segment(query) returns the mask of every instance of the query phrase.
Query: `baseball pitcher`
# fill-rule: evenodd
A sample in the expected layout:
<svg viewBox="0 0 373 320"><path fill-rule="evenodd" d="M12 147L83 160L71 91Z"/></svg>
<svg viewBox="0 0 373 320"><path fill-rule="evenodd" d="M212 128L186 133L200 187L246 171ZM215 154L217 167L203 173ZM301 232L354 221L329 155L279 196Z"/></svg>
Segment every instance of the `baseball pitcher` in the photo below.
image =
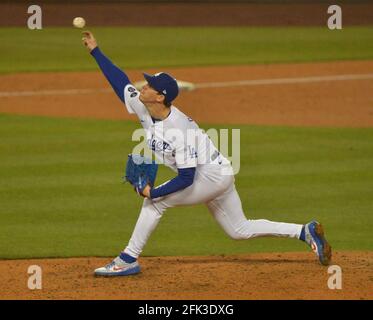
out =
<svg viewBox="0 0 373 320"><path fill-rule="evenodd" d="M162 72L154 75L144 74L146 83L139 92L131 83L126 74L112 63L101 51L92 33L87 31L83 35L83 42L129 113L137 115L142 126L146 132L147 144L158 160L175 171L174 178L156 187L146 175L138 175L130 181L136 190L144 199L140 214L128 244L122 252L110 263L93 271L97 276L125 276L140 273L138 259L150 236L157 226L164 212L170 207L205 204L215 219L228 236L236 240L270 236L296 238L308 244L316 254L321 264L328 265L331 259L331 247L325 239L322 226L314 220L304 225L269 221L264 219L256 220L248 220L243 211L240 198L237 192L230 162L222 155L209 138L194 121L172 104L179 92L177 81L170 75ZM130 154L129 160L131 169L136 167L133 158Z"/></svg>

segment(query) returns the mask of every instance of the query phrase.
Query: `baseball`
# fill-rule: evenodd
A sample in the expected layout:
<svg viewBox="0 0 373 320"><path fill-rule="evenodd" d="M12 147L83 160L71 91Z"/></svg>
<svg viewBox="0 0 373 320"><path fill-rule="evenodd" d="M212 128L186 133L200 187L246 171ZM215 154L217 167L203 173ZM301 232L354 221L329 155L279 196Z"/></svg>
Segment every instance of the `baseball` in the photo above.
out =
<svg viewBox="0 0 373 320"><path fill-rule="evenodd" d="M83 28L85 25L85 19L81 17L77 17L73 19L73 25L77 28Z"/></svg>

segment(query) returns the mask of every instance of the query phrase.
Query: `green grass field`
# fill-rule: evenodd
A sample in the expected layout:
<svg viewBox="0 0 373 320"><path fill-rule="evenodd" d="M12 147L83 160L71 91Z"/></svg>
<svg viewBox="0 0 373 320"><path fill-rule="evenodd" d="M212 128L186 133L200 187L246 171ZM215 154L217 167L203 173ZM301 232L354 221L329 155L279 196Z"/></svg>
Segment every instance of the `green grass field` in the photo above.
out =
<svg viewBox="0 0 373 320"><path fill-rule="evenodd" d="M0 258L11 258L83 256L114 256L127 244L143 200L135 194L130 186L120 184L126 158L136 143L129 140L136 123L123 121L85 120L8 115L0 114L0 193L1 197ZM236 184L242 200L244 209L249 218L265 218L276 221L303 223L315 217L325 224L332 246L338 250L372 250L371 231L373 227L373 204L372 200L373 180L373 128L365 129L301 128L240 126L241 136L241 171L236 177ZM165 255L225 254L266 251L288 251L307 250L304 244L292 239L257 239L246 241L234 241L225 236L204 206L171 209L167 211L145 249L144 256ZM168 169L162 168L157 181L162 182L173 174Z"/></svg>
<svg viewBox="0 0 373 320"><path fill-rule="evenodd" d="M254 28L250 27L214 28L162 28L158 27L146 28L109 28L97 27L89 28L95 34L100 46L108 56L121 67L128 68L174 67L181 66L249 64L258 63L294 62L373 59L373 27L346 27L342 30L332 31L326 27L290 27L266 27ZM29 30L25 28L0 28L1 49L0 54L0 73L43 71L78 71L97 70L97 66L92 59L87 58L87 53L81 42L81 31L73 28L46 28L42 30Z"/></svg>

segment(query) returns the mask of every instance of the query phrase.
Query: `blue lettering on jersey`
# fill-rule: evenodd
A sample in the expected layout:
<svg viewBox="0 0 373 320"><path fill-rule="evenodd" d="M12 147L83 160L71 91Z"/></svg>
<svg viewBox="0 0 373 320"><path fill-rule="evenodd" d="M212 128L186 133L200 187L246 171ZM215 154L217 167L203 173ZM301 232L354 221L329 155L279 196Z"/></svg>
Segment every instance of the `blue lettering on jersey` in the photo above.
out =
<svg viewBox="0 0 373 320"><path fill-rule="evenodd" d="M152 150L155 151L162 151L166 153L171 153L172 151L170 144L164 141L155 140L153 135L152 138L147 140L148 147Z"/></svg>

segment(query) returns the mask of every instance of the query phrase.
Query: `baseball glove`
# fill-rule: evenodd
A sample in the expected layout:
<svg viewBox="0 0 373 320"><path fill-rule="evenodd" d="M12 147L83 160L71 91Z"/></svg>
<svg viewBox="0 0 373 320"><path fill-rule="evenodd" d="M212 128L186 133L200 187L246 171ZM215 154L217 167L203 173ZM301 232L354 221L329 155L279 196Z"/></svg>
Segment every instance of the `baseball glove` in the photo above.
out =
<svg viewBox="0 0 373 320"><path fill-rule="evenodd" d="M130 182L133 187L138 194L141 195L146 185L148 184L153 188L156 177L158 166L155 162L148 158L141 156L142 155L129 154L127 160L124 181Z"/></svg>

